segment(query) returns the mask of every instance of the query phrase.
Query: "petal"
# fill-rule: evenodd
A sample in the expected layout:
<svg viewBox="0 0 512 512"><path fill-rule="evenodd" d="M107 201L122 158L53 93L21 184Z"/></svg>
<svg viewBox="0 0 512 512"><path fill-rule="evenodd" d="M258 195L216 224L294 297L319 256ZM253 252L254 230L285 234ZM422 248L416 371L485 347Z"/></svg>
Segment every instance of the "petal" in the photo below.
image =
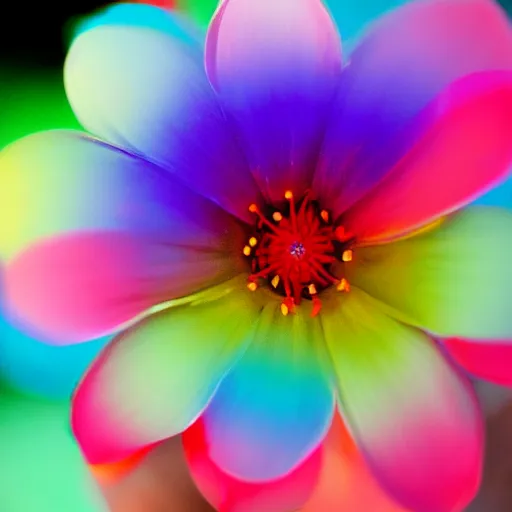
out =
<svg viewBox="0 0 512 512"><path fill-rule="evenodd" d="M339 214L359 199L375 185L409 149L407 125L428 103L452 82L466 75L477 72L512 68L512 33L506 16L496 2L485 0L422 0L408 3L379 20L351 55L350 64L344 71L337 102L333 108L314 188L325 203L330 202Z"/></svg>
<svg viewBox="0 0 512 512"><path fill-rule="evenodd" d="M200 44L202 37L202 31L187 19L176 12L168 12L172 6L169 0L163 1L160 9L157 3L153 0L151 5L140 3L123 3L111 5L100 9L91 15L79 20L73 28L73 37L75 38L82 33L98 26L108 25L145 27L163 32L184 42L194 45Z"/></svg>
<svg viewBox="0 0 512 512"><path fill-rule="evenodd" d="M309 183L323 135L325 118L336 88L341 69L341 47L336 28L320 0L282 0L278 2L246 0L225 0L220 5L211 23L206 42L206 69L211 82L233 119L243 142L253 174L267 199L281 200L286 190L291 189L300 194Z"/></svg>
<svg viewBox="0 0 512 512"><path fill-rule="evenodd" d="M346 267L349 282L362 289L386 305L389 313L401 320L427 330L441 337L462 337L478 339L512 339L512 323L510 319L510 304L512 300L512 273L510 269L510 254L512 250L512 211L489 207L471 207L447 220L438 228L408 239L390 244L364 248L354 251L354 261Z"/></svg>
<svg viewBox="0 0 512 512"><path fill-rule="evenodd" d="M355 287L348 295L335 294L321 314L321 320L332 360L343 413L370 468L385 489L402 505L417 512L450 512L461 509L475 496L480 480L483 450L483 424L478 405L468 381L458 375L438 349L433 341L420 331L408 327L383 314L375 301Z"/></svg>
<svg viewBox="0 0 512 512"><path fill-rule="evenodd" d="M418 228L445 214L449 213L472 200L508 175L512 158L512 72L490 72L471 75L456 82L445 91L414 121L409 137L419 130L423 132L414 142L410 150L373 190L345 214L344 223L347 229L355 234L361 243L369 243L388 239Z"/></svg>
<svg viewBox="0 0 512 512"><path fill-rule="evenodd" d="M336 511L365 512L373 511L378 512L410 512L392 501L373 477L345 425L338 414L335 414L331 429L323 444L322 468L319 481L312 496L300 511L305 512Z"/></svg>
<svg viewBox="0 0 512 512"><path fill-rule="evenodd" d="M110 142L126 147L169 170L187 185L242 218L248 218L247 206L258 200L258 193L243 156L231 135L223 113L207 80L202 61L200 48L180 41L160 31L134 26L101 26L86 32L77 38L70 49L65 66L65 83L68 97L75 113L85 128Z"/></svg>
<svg viewBox="0 0 512 512"><path fill-rule="evenodd" d="M238 480L220 470L208 456L208 448L203 421L200 419L182 434L183 443L188 464L193 478L200 491L215 509L225 512L284 512L297 509L303 505L314 490L322 463L322 449L318 448L299 466L293 471L284 477L267 483L254 483Z"/></svg>
<svg viewBox="0 0 512 512"><path fill-rule="evenodd" d="M209 458L224 472L241 480L257 482L268 481L282 477L295 468L316 449L326 433L331 421L333 410L333 393L324 364L321 333L317 322L308 317L304 306L298 314L283 317L276 302L267 304L261 316L254 342L236 367L223 381L203 416Z"/></svg>
<svg viewBox="0 0 512 512"><path fill-rule="evenodd" d="M450 338L443 341L443 345L454 360L473 376L490 381L503 386L512 386L512 345L511 341L468 340L466 339Z"/></svg>
<svg viewBox="0 0 512 512"><path fill-rule="evenodd" d="M192 423L206 406L221 379L241 354L250 338L251 331L257 320L258 308L247 291L242 289L213 301L164 310L149 317L118 336L97 359L78 388L73 400L72 424L74 432L88 461L93 464L116 462L151 444L180 433Z"/></svg>
<svg viewBox="0 0 512 512"><path fill-rule="evenodd" d="M56 342L82 341L108 333L155 304L186 295L230 278L236 271L236 261L231 257L238 252L242 233L233 218L209 201L188 190L165 171L124 152L75 132L54 131L35 134L15 143L0 153L0 202L4 221L0 223L0 256L7 262L5 276L7 306L15 310L23 321L41 332L37 333Z"/></svg>

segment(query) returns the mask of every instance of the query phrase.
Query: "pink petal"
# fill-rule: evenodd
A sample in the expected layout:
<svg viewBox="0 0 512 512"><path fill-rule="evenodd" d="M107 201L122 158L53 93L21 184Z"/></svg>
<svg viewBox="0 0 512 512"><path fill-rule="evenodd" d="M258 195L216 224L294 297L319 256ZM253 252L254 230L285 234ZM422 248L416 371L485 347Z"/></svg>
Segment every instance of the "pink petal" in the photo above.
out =
<svg viewBox="0 0 512 512"><path fill-rule="evenodd" d="M508 19L497 2L486 0L419 0L405 4L379 20L350 57L350 65L344 70L337 102L334 106L319 167L316 174L314 187L322 202L332 208L337 215L346 210L379 182L409 149L412 133L406 128L414 117L436 96L453 81L474 72L512 68L512 33Z"/></svg>
<svg viewBox="0 0 512 512"><path fill-rule="evenodd" d="M203 495L216 509L225 512L284 512L297 509L303 505L314 490L322 463L322 451L320 447L297 468L284 477L270 482L262 483L253 483L239 480L223 472L209 457L203 422L200 418L196 423L184 432L182 437L187 461L196 484Z"/></svg>
<svg viewBox="0 0 512 512"><path fill-rule="evenodd" d="M417 132L419 127L425 127L421 136L413 143L412 147L377 186L343 216L345 227L356 235L360 244L386 240L414 230L468 203L506 177L512 160L512 72L501 72L497 71L474 74L459 80L450 86L420 114L413 124L410 132Z"/></svg>
<svg viewBox="0 0 512 512"><path fill-rule="evenodd" d="M314 492L306 504L301 508L300 512L346 511L355 512L411 512L392 501L371 474L352 437L338 414L336 414L329 433L323 444L322 468L319 480Z"/></svg>
<svg viewBox="0 0 512 512"><path fill-rule="evenodd" d="M220 382L240 357L250 339L249 335L258 319L259 308L252 300L252 296L240 285L240 291L230 293L217 300L167 309L150 316L115 338L94 363L79 386L73 399L72 416L73 431L89 463L98 464L117 462L148 446L180 433L193 423L209 402Z"/></svg>
<svg viewBox="0 0 512 512"><path fill-rule="evenodd" d="M479 378L487 380L500 385L508 386L512 386L512 341L481 340L472 340L453 338L443 340L443 345L458 364L460 364L466 371Z"/></svg>
<svg viewBox="0 0 512 512"><path fill-rule="evenodd" d="M220 4L209 29L206 45L206 67L209 78L234 122L246 152L252 172L264 195L270 199L281 200L286 189L293 189L300 195L309 184L313 167L322 141L324 124L341 72L341 49L339 37L333 22L320 0L280 0L276 2L269 0L226 0Z"/></svg>
<svg viewBox="0 0 512 512"><path fill-rule="evenodd" d="M321 318L327 344L331 354L342 411L357 444L365 458L370 469L386 491L399 503L415 512L450 512L463 509L475 495L480 482L483 451L483 425L479 407L469 382L456 372L441 353L433 340L422 332L398 322L382 313L378 302L354 287L347 295L334 294Z"/></svg>
<svg viewBox="0 0 512 512"><path fill-rule="evenodd" d="M100 137L122 147L128 148L167 169L194 190L211 199L242 219L252 220L247 207L260 198L259 194L244 157L232 133L205 73L201 49L161 31L136 26L104 25L87 31L75 40L68 54L65 69L65 83L68 96L74 111L85 128ZM159 12L163 22L167 16L169 26L177 24L169 13Z"/></svg>
<svg viewBox="0 0 512 512"><path fill-rule="evenodd" d="M6 307L40 335L57 343L82 341L107 334L152 306L202 289L230 278L237 272L235 256L239 251L243 233L237 222L214 204L189 190L167 172L132 155L79 133L56 131L32 135L11 145L0 154L0 199L3 214L10 220L0 225L1 255L5 262Z"/></svg>

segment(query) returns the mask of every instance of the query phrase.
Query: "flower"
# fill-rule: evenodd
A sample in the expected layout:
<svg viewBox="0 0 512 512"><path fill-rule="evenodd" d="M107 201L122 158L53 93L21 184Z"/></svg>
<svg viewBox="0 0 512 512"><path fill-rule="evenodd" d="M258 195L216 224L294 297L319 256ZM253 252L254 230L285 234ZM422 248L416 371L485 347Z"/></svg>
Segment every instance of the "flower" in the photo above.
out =
<svg viewBox="0 0 512 512"><path fill-rule="evenodd" d="M476 369L493 378L495 354L507 353L512 333L509 307L512 289L508 250L512 248L512 212L489 207L459 209L506 177L512 154L512 33L503 12L490 0L435 0L410 3L380 20L343 64L338 33L320 0L223 0L209 26L204 55L200 48L156 30L131 26L99 26L77 37L68 55L65 70L66 93L79 120L94 136L68 131L38 133L9 146L0 155L0 202L6 222L0 223L0 256L6 261L6 291L10 307L52 339L77 342L125 328L94 362L73 396L72 428L88 461L94 465L116 462L193 426L204 436L203 455L233 483L271 485L310 470L310 484L316 479L315 453L340 413L373 474L394 500L414 512L448 512L466 505L479 485L483 444L481 415L468 381L451 359L448 338L462 339L468 351L484 351Z"/></svg>

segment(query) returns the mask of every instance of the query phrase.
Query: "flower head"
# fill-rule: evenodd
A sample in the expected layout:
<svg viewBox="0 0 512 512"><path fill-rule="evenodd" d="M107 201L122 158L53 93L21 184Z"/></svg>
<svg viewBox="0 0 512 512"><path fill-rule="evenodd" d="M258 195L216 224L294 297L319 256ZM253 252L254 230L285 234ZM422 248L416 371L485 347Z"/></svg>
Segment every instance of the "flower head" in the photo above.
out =
<svg viewBox="0 0 512 512"><path fill-rule="evenodd" d="M447 355L470 362L472 372L496 378L496 354L510 362L512 273L507 258L512 245L512 213L494 208L459 209L506 177L512 157L512 32L502 11L490 0L434 0L413 2L381 19L343 63L339 35L321 0L223 0L210 24L204 49L148 27L103 25L82 33L72 45L65 68L67 94L78 119L95 137L74 132L43 132L17 142L0 154L0 199L7 222L0 223L0 254L6 261L6 287L10 306L55 339L82 340L125 328L92 365L74 396L72 421L75 434L91 464L115 463L150 445L193 427L203 438L199 462L209 461L230 483L214 501L221 510L232 510L233 487L258 484L276 495L298 475L313 484L319 472L317 453L332 424L341 414L373 475L396 502L418 512L448 512L466 505L479 484L482 453L482 421L469 382ZM280 504L279 511L303 504L306 493ZM467 348L465 359L453 348L457 342Z"/></svg>

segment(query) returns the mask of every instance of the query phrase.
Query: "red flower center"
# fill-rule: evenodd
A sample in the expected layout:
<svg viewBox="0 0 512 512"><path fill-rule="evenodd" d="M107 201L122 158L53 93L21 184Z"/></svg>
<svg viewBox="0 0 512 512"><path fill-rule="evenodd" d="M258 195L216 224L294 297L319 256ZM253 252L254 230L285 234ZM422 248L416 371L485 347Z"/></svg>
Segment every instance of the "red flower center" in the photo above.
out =
<svg viewBox="0 0 512 512"><path fill-rule="evenodd" d="M349 291L349 284L345 278L334 275L332 267L336 261L348 262L352 260L352 244L355 238L338 223L332 221L330 213L320 208L317 202L312 199L309 192L297 203L292 193L288 191L285 195L288 204L281 210L267 206L263 212L253 203L248 209L258 217L254 233L242 251L250 260L252 273L249 278L248 287L251 291L255 291L264 279L275 292L285 296L280 309L283 314L293 313L295 308L304 299L313 300L313 316L317 315L321 308L321 301L317 294L333 284L341 291Z"/></svg>

